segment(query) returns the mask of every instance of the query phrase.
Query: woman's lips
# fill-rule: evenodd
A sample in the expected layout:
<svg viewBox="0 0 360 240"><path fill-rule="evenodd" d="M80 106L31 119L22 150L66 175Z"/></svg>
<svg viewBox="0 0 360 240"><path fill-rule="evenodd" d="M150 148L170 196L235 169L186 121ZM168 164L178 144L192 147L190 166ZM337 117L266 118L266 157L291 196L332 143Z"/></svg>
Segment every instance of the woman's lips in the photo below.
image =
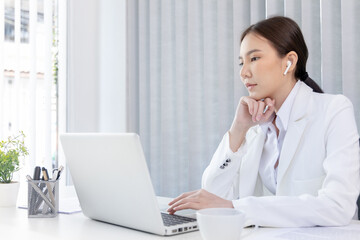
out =
<svg viewBox="0 0 360 240"><path fill-rule="evenodd" d="M251 84L247 83L246 86L246 87L248 90L252 90L257 84Z"/></svg>

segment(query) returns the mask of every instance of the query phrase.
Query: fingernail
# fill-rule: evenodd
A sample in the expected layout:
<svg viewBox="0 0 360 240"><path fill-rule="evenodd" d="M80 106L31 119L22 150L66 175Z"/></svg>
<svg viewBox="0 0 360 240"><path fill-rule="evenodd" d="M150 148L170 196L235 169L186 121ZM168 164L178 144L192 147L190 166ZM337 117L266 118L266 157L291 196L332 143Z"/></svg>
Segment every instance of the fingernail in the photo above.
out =
<svg viewBox="0 0 360 240"><path fill-rule="evenodd" d="M257 121L259 121L261 117L259 114L256 118Z"/></svg>

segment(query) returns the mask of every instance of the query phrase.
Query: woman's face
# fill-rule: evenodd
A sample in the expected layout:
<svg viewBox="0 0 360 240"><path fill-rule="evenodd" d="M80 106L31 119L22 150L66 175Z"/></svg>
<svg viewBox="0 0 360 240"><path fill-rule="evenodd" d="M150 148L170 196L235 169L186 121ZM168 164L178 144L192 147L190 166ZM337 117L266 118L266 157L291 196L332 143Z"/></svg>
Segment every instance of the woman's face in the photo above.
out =
<svg viewBox="0 0 360 240"><path fill-rule="evenodd" d="M283 74L286 68L286 58L280 58L277 52L267 39L252 33L248 33L241 43L240 50L240 54L239 58L241 67L240 74L241 79L248 91L250 97L259 100L268 97L274 99L281 89L285 88L285 78Z"/></svg>

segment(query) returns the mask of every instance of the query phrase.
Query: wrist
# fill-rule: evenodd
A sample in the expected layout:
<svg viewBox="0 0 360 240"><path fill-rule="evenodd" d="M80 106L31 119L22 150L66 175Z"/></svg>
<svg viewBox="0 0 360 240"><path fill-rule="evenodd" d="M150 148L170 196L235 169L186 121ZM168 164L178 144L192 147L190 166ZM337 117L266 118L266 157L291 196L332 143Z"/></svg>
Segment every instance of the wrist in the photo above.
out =
<svg viewBox="0 0 360 240"><path fill-rule="evenodd" d="M249 130L251 126L246 126L242 123L239 121L235 119L234 120L231 126L229 131L234 135L234 134L239 133L245 133L245 135L248 130Z"/></svg>
<svg viewBox="0 0 360 240"><path fill-rule="evenodd" d="M233 124L230 128L228 132L231 137L234 138L241 138L245 137L247 132L249 129L249 127L241 127Z"/></svg>
<svg viewBox="0 0 360 240"><path fill-rule="evenodd" d="M229 146L232 152L236 153L244 141L245 140L246 132L248 131L237 131L233 129L230 129L228 132L229 142Z"/></svg>
<svg viewBox="0 0 360 240"><path fill-rule="evenodd" d="M228 205L227 203L228 208L234 208L234 206L232 202L232 200L228 200Z"/></svg>

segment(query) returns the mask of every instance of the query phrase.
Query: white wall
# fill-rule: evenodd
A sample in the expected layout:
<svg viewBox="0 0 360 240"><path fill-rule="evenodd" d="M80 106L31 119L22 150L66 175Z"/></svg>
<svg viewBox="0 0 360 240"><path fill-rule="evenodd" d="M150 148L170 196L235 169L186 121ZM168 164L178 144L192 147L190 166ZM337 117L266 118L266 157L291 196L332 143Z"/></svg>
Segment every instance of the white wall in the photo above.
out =
<svg viewBox="0 0 360 240"><path fill-rule="evenodd" d="M107 0L105 1L100 1L100 37L99 41L100 45L100 52L99 56L100 62L100 92L99 97L100 101L99 112L100 110L99 129L102 132L125 132L126 130L126 74L126 0Z"/></svg>
<svg viewBox="0 0 360 240"><path fill-rule="evenodd" d="M108 0L104 1L98 0L78 0L74 1L68 0L68 53L67 105L67 130L70 132L122 132L126 131L126 54L125 40L126 36L126 1Z"/></svg>

